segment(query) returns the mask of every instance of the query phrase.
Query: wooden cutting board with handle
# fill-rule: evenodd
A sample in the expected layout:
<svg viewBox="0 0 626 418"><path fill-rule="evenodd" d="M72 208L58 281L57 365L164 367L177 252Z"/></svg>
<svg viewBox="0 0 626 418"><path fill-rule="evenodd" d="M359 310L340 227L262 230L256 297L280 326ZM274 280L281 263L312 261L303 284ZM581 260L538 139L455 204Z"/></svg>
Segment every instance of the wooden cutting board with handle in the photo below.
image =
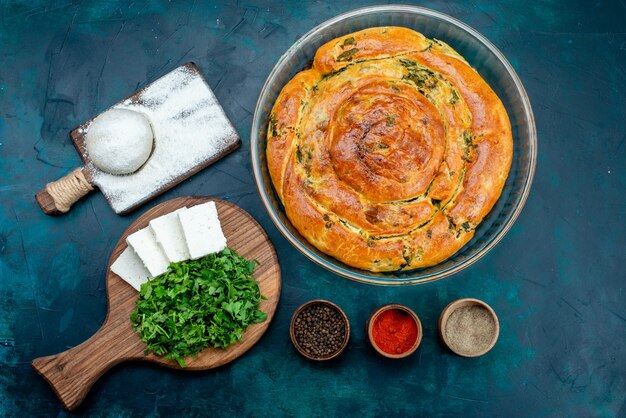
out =
<svg viewBox="0 0 626 418"><path fill-rule="evenodd" d="M144 354L146 345L132 329L129 316L135 309L138 292L110 270L110 266L127 247L126 239L129 234L147 226L150 220L183 207L189 207L209 201L215 201L221 223L229 248L235 249L240 255L248 259L257 259L260 263L255 270L254 277L259 282L261 293L268 299L261 301L259 309L267 314L267 321L251 325L245 332L241 341L224 350L207 348L194 357L185 358L186 370L204 370L218 367L234 360L251 348L261 337L267 329L275 313L279 300L281 288L281 271L274 248L261 226L244 210L229 202L207 197L179 197L160 204L143 214L127 228L114 248L108 264L106 282L108 301L108 312L104 324L91 338L79 345L62 353L33 360L32 366L51 386L65 407L70 411L80 405L95 381L109 369L118 363L134 360L150 361L172 368L180 368L176 361L163 359L152 354Z"/></svg>
<svg viewBox="0 0 626 418"><path fill-rule="evenodd" d="M173 187L237 149L240 145L241 141L235 129L231 124L198 67L191 61L179 67L108 109L119 108L133 110L142 113L150 113L150 100L143 96L162 89L164 82L172 92L164 100L164 104L174 102L168 108L170 114L149 118L155 133L153 154L160 152L166 155L173 152L184 153L189 161L196 161L192 166L174 165L171 158L165 159L164 164L169 164L169 170L151 170L143 168L134 173L123 176L115 176L103 173L93 165L87 152L86 141L86 134L95 117L85 122L70 132L70 137L84 165L72 171L59 180L49 183L36 194L35 199L45 214L58 215L68 212L73 204L96 188L100 189L109 204L116 213L123 215L130 212ZM162 137L157 133L164 131L163 126L171 124L173 120L181 121L190 120L189 124L185 129L178 131L176 136ZM193 120L202 119L213 120L215 125L222 124L223 128L220 132L194 128ZM208 147L199 148L192 146L192 138L201 138L207 143L219 144L218 148ZM190 78L185 83L171 81L178 80L180 73L188 74ZM186 95L190 99L179 102L175 93ZM127 201L121 202L115 198L122 193L128 197ZM118 178L120 182L111 182L111 178ZM193 89L198 84L201 89Z"/></svg>

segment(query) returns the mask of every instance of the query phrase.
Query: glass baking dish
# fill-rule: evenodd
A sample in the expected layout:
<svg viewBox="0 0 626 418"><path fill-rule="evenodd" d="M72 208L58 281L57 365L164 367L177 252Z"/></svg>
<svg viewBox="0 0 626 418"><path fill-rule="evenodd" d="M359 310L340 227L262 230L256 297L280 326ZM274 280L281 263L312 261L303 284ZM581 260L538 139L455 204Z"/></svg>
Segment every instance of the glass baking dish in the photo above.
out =
<svg viewBox="0 0 626 418"><path fill-rule="evenodd" d="M523 85L511 65L499 50L481 34L461 21L442 13L421 7L401 5L387 5L362 8L335 17L315 27L295 43L279 60L271 72L262 89L255 111L251 133L251 156L254 175L261 198L273 222L290 243L311 260L341 276L365 283L383 285L401 285L425 283L449 276L475 263L495 246L512 226L521 211L529 193L534 174L537 156L537 144L536 129L532 109ZM290 223L274 190L266 162L266 135L270 111L282 87L298 72L310 64L318 48L329 40L358 30L378 26L402 26L421 32L426 36L444 41L461 54L480 74L498 95L506 107L512 127L514 146L513 162L502 194L491 212L476 229L474 238L450 258L434 266L414 270L380 273L369 272L348 266L323 253L307 242Z"/></svg>

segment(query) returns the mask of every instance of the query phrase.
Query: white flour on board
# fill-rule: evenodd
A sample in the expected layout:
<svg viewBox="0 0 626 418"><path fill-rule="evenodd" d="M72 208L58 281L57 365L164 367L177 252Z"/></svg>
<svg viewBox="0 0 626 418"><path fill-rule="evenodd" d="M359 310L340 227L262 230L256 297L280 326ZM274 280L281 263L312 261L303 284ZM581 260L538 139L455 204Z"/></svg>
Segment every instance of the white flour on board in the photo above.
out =
<svg viewBox="0 0 626 418"><path fill-rule="evenodd" d="M151 122L154 134L154 149L148 161L135 173L123 176L109 174L97 169L92 163L88 164L94 182L109 200L115 212L122 212L150 198L157 193L169 182L187 173L203 162L212 158L238 141L238 135L208 85L200 75L183 66L162 77L150 85L140 94L138 102L125 101L112 107L132 110L143 113Z"/></svg>

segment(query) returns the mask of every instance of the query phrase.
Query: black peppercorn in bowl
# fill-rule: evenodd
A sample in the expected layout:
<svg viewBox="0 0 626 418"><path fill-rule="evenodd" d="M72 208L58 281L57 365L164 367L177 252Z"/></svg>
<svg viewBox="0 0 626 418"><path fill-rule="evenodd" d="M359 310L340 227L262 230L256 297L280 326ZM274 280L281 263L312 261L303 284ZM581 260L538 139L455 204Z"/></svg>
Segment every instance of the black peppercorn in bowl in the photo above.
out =
<svg viewBox="0 0 626 418"><path fill-rule="evenodd" d="M303 357L316 361L325 361L333 359L339 356L347 346L350 335L350 327L348 317L340 307L330 301L318 299L304 303L296 310L292 317L290 325L290 337L295 348Z"/></svg>

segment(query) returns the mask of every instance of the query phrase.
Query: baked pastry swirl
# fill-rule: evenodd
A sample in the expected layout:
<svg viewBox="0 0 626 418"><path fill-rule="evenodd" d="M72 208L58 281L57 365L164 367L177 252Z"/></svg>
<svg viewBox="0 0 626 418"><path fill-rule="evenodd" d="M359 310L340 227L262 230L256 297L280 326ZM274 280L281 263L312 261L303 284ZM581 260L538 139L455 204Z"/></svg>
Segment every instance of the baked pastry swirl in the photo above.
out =
<svg viewBox="0 0 626 418"><path fill-rule="evenodd" d="M267 162L273 184L291 222L304 238L320 250L351 266L372 271L389 271L430 266L447 259L472 238L474 230L495 204L503 189L511 164L513 143L509 119L501 101L479 74L453 49L441 41L429 39L414 31L399 27L375 27L333 39L318 49L311 68L298 73L282 89L271 112L267 136Z"/></svg>

